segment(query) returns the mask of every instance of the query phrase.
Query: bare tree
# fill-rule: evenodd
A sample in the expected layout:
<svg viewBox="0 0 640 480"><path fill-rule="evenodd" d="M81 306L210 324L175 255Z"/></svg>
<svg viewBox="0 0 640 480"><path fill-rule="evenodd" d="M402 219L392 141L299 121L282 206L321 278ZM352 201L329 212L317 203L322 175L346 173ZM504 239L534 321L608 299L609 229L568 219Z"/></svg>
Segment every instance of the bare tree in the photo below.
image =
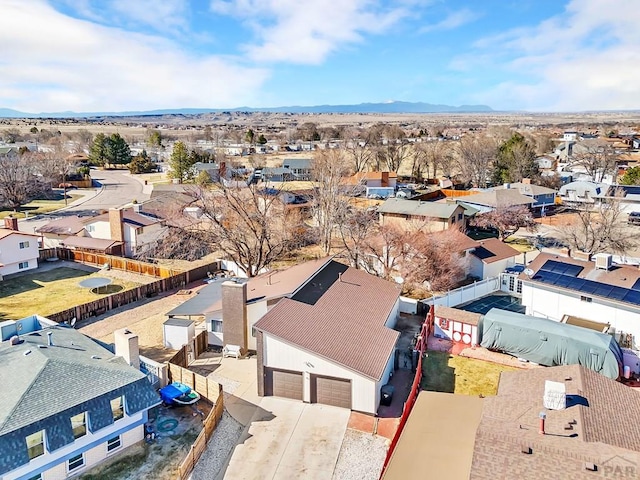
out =
<svg viewBox="0 0 640 480"><path fill-rule="evenodd" d="M312 174L318 184L314 191L313 202L314 215L318 226L320 244L325 254L329 253L331 249L334 230L348 202L342 195L344 193L343 178L349 172L345 151L340 149L330 149L315 152L312 162Z"/></svg>
<svg viewBox="0 0 640 480"><path fill-rule="evenodd" d="M607 252L624 255L631 249L637 245L637 234L626 227L625 217L620 199L620 193L613 198L596 205L586 205L582 207L573 215L571 220L557 229L557 237L564 242L572 249L592 254Z"/></svg>
<svg viewBox="0 0 640 480"><path fill-rule="evenodd" d="M606 175L615 173L615 169L619 156L615 151L611 144L601 139L583 140L578 144L583 151L574 155L574 159L573 164L583 167L588 175L592 177L595 182L602 182Z"/></svg>
<svg viewBox="0 0 640 480"><path fill-rule="evenodd" d="M366 263L367 242L371 236L376 231L377 225L377 214L373 211L360 209L353 207L348 207L343 210L343 214L339 217L339 230L342 246L351 266L358 269L363 268Z"/></svg>
<svg viewBox="0 0 640 480"><path fill-rule="evenodd" d="M354 173L364 171L371 163L373 156L373 151L371 145L371 141L367 134L362 134L358 129L352 128L348 128L343 131L343 137L345 149L351 160L352 169Z"/></svg>
<svg viewBox="0 0 640 480"><path fill-rule="evenodd" d="M11 208L15 211L22 205L28 202L43 190L42 177L38 175L38 171L36 163L30 155L26 154L21 157L5 156L0 156L0 204L5 205Z"/></svg>
<svg viewBox="0 0 640 480"><path fill-rule="evenodd" d="M216 246L226 257L235 262L248 277L252 277L285 255L296 241L294 237L299 231L298 226L292 224L290 217L285 216L285 207L279 195L269 194L255 186L244 188L223 187L214 190L194 189L195 203L203 210L203 216L209 221L205 231L210 243Z"/></svg>
<svg viewBox="0 0 640 480"><path fill-rule="evenodd" d="M382 131L382 136L378 144L377 149L378 165L383 165L386 170L397 173L409 155L411 146L406 139L406 134L401 128L395 125L387 125Z"/></svg>
<svg viewBox="0 0 640 480"><path fill-rule="evenodd" d="M496 154L497 148L495 141L491 138L483 136L465 136L458 142L457 147L458 162L461 173L464 179L472 182L472 184L478 187L486 187Z"/></svg>
<svg viewBox="0 0 640 480"><path fill-rule="evenodd" d="M482 228L493 228L498 231L499 237L502 241L513 235L521 228L525 228L532 232L538 228L538 224L536 223L530 210L524 206L511 206L509 207L499 207L490 212L480 214L475 217L470 223L475 226Z"/></svg>

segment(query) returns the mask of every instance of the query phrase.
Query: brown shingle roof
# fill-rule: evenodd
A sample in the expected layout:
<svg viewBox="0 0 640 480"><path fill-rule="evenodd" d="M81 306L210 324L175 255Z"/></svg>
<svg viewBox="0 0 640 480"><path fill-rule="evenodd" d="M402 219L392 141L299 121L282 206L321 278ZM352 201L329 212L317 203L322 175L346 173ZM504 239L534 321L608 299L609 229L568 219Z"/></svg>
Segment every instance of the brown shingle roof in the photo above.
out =
<svg viewBox="0 0 640 480"><path fill-rule="evenodd" d="M122 244L123 242L116 241L109 239L102 239L89 237L73 236L69 236L64 239L63 242L66 247L84 248L96 250L106 250L115 245Z"/></svg>
<svg viewBox="0 0 640 480"><path fill-rule="evenodd" d="M60 235L75 235L85 228L86 217L72 216L57 219L49 222L36 230L37 232L44 233L48 233Z"/></svg>
<svg viewBox="0 0 640 480"><path fill-rule="evenodd" d="M283 299L255 324L256 328L288 343L316 354L377 381L381 378L390 356L393 352L399 333L384 325L393 309L401 291L397 285L353 268L336 268L341 265L332 260L308 282L309 288L297 291L292 298Z"/></svg>
<svg viewBox="0 0 640 480"><path fill-rule="evenodd" d="M13 234L18 234L26 236L37 237L39 237L39 235L14 230L10 229L0 228L0 239L1 239Z"/></svg>
<svg viewBox="0 0 640 480"><path fill-rule="evenodd" d="M479 241L478 240L479 246L473 254L483 261L481 262L488 264L517 256L519 252L513 248L496 238L491 238Z"/></svg>
<svg viewBox="0 0 640 480"><path fill-rule="evenodd" d="M594 478L594 474L584 468L585 462L593 462L602 470L602 466L619 461L615 457L636 456L640 449L640 424L634 421L640 414L640 392L578 365L555 367L502 373L497 396L485 398L481 422L476 435L471 479L517 478L521 479ZM562 410L544 410L543 399L545 380L561 382L566 386L568 407ZM543 410L546 414L545 435L539 435L539 414ZM531 454L522 453L522 447L531 448Z"/></svg>

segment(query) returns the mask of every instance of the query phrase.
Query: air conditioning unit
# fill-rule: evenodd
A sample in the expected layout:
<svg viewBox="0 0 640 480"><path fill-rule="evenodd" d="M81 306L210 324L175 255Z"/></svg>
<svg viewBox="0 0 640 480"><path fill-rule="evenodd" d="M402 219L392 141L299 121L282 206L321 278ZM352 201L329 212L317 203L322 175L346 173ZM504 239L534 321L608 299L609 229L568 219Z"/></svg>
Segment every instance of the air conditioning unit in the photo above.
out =
<svg viewBox="0 0 640 480"><path fill-rule="evenodd" d="M613 261L613 257L611 254L602 253L595 255L595 265L596 269L603 270L608 270L612 267Z"/></svg>

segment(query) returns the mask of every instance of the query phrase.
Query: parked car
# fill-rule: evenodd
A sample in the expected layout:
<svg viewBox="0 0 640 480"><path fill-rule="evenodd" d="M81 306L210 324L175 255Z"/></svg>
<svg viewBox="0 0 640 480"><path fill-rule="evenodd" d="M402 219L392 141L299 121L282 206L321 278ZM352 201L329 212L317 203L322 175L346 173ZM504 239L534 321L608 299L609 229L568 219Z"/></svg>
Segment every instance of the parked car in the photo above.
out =
<svg viewBox="0 0 640 480"><path fill-rule="evenodd" d="M631 212L628 217L628 223L634 225L640 225L640 212Z"/></svg>

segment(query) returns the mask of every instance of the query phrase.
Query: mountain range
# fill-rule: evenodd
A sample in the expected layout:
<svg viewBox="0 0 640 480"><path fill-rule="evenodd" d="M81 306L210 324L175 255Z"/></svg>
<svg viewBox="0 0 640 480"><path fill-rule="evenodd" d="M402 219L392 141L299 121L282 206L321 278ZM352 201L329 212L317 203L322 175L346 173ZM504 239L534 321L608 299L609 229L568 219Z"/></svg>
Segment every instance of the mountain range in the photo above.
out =
<svg viewBox="0 0 640 480"><path fill-rule="evenodd" d="M382 114L387 113L459 113L490 112L494 111L487 105L467 105L455 106L417 102L392 101L381 103L365 103L350 105L285 106L281 107L267 107L263 108L243 107L229 109L211 108L201 108L163 109L142 111L102 112L74 112L70 111L33 113L23 112L7 108L0 108L0 118L77 118L123 116L189 115L197 115L207 113L234 112L262 112L285 113L361 113L365 114L376 113Z"/></svg>

